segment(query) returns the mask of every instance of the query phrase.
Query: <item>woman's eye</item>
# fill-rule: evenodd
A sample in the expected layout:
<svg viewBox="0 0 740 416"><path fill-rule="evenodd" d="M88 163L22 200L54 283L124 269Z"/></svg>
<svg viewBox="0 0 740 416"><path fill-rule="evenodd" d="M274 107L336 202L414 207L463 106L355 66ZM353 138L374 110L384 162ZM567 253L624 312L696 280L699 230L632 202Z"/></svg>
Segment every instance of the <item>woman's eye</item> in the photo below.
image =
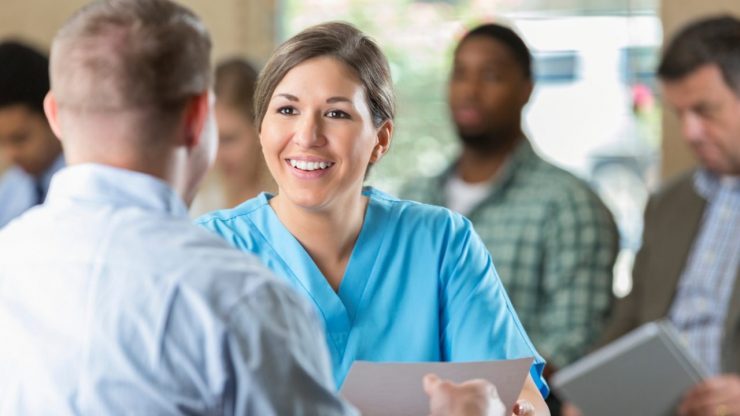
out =
<svg viewBox="0 0 740 416"><path fill-rule="evenodd" d="M343 111L339 110L331 110L326 113L327 117L331 118L335 118L348 119L350 118L349 114Z"/></svg>
<svg viewBox="0 0 740 416"><path fill-rule="evenodd" d="M280 114L285 115L295 115L297 112L295 108L289 106L286 106L278 108L277 112Z"/></svg>

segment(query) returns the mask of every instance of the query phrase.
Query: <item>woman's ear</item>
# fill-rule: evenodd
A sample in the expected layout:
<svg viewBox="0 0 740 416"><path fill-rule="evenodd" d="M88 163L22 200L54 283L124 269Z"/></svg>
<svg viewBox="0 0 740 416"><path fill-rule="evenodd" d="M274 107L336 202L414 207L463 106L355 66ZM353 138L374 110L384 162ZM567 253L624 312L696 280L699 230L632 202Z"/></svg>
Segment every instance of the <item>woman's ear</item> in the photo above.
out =
<svg viewBox="0 0 740 416"><path fill-rule="evenodd" d="M377 163L389 149L392 140L393 126L393 122L390 120L386 120L377 130L377 141L373 149L370 159L371 164Z"/></svg>

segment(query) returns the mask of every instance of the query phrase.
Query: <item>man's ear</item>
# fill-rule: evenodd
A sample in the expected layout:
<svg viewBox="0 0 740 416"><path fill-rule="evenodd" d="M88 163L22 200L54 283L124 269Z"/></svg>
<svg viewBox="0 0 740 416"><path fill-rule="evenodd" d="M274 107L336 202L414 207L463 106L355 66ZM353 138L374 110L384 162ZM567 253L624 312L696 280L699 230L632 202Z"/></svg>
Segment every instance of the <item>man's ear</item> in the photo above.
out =
<svg viewBox="0 0 740 416"><path fill-rule="evenodd" d="M528 102L530 98L534 88L534 84L532 80L528 80L525 86L522 90L520 100L521 98L521 103L522 107L526 105Z"/></svg>
<svg viewBox="0 0 740 416"><path fill-rule="evenodd" d="M209 115L210 107L210 91L206 90L200 94L191 98L186 105L184 118L185 126L185 140L184 144L189 148L193 148L199 145L201 134Z"/></svg>
<svg viewBox="0 0 740 416"><path fill-rule="evenodd" d="M377 131L377 142L373 149L370 160L371 164L377 163L389 149L391 143L393 130L394 126L392 120L387 120Z"/></svg>
<svg viewBox="0 0 740 416"><path fill-rule="evenodd" d="M49 125L52 131L57 138L61 140L62 138L60 124L58 117L58 105L55 97L52 91L49 91L46 95L43 102L44 111Z"/></svg>

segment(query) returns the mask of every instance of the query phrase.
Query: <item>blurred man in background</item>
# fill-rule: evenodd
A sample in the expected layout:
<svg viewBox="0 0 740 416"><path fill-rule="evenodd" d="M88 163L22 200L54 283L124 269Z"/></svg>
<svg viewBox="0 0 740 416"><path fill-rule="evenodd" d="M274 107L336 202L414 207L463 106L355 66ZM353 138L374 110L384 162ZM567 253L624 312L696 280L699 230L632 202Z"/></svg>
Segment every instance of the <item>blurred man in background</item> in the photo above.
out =
<svg viewBox="0 0 740 416"><path fill-rule="evenodd" d="M579 358L597 340L612 305L612 270L618 248L618 233L609 211L586 184L569 173L546 162L535 153L521 126L522 111L529 99L533 86L530 52L522 39L510 29L496 24L486 24L469 31L456 47L448 93L449 106L462 146L462 153L446 171L435 178L416 180L408 184L400 195L405 198L449 207L467 216L485 243L521 321L535 345L548 362L549 373ZM558 410L549 402L554 415Z"/></svg>
<svg viewBox="0 0 740 416"><path fill-rule="evenodd" d="M740 415L740 267L740 20L734 17L722 16L703 19L687 26L674 37L665 50L657 73L662 83L664 103L677 114L681 124L683 137L699 162L698 168L672 181L651 198L646 209L642 248L637 256L633 272L633 287L631 293L617 304L614 317L605 335L605 342L613 340L646 322L667 317L685 337L689 348L712 376L687 393L679 411L681 415L693 416L706 415L719 416Z"/></svg>
<svg viewBox="0 0 740 416"><path fill-rule="evenodd" d="M49 89L48 58L40 52L24 44L12 41L0 42L0 156L9 168L0 179L0 228L33 206L43 203L53 174L64 166L61 145L52 132L43 113L43 99Z"/></svg>

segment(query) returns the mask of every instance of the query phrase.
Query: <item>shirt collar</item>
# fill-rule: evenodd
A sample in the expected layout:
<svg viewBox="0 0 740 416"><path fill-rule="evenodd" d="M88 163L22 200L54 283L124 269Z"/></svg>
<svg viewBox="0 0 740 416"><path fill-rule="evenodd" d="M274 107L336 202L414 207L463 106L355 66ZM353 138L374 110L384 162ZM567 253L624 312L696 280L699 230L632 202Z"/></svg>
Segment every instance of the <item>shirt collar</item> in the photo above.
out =
<svg viewBox="0 0 740 416"><path fill-rule="evenodd" d="M720 180L721 186L729 189L733 192L740 193L740 176L723 176Z"/></svg>
<svg viewBox="0 0 740 416"><path fill-rule="evenodd" d="M527 164L535 155L534 151L530 143L526 138L522 138L504 165L501 173L496 183L502 186L510 181L516 172L520 170L520 166Z"/></svg>
<svg viewBox="0 0 740 416"><path fill-rule="evenodd" d="M99 164L82 164L65 168L58 172L52 179L48 195L47 202L53 202L66 199L73 199L79 201L108 202L118 205L136 206L153 211L166 213L174 216L187 218L187 209L183 201L173 188L163 181L153 176L146 174Z"/></svg>
<svg viewBox="0 0 740 416"><path fill-rule="evenodd" d="M514 174L518 171L520 166L529 162L535 155L534 151L528 139L524 136L516 146L513 151L505 161L501 170L495 176L490 183L491 188L500 188L505 186L513 178ZM444 177L444 182L456 174L456 168L458 161L448 168Z"/></svg>
<svg viewBox="0 0 740 416"><path fill-rule="evenodd" d="M703 168L698 170L694 173L693 180L694 188L698 194L708 201L712 201L720 191L724 189L733 193L740 193L740 181L738 177L724 177Z"/></svg>

